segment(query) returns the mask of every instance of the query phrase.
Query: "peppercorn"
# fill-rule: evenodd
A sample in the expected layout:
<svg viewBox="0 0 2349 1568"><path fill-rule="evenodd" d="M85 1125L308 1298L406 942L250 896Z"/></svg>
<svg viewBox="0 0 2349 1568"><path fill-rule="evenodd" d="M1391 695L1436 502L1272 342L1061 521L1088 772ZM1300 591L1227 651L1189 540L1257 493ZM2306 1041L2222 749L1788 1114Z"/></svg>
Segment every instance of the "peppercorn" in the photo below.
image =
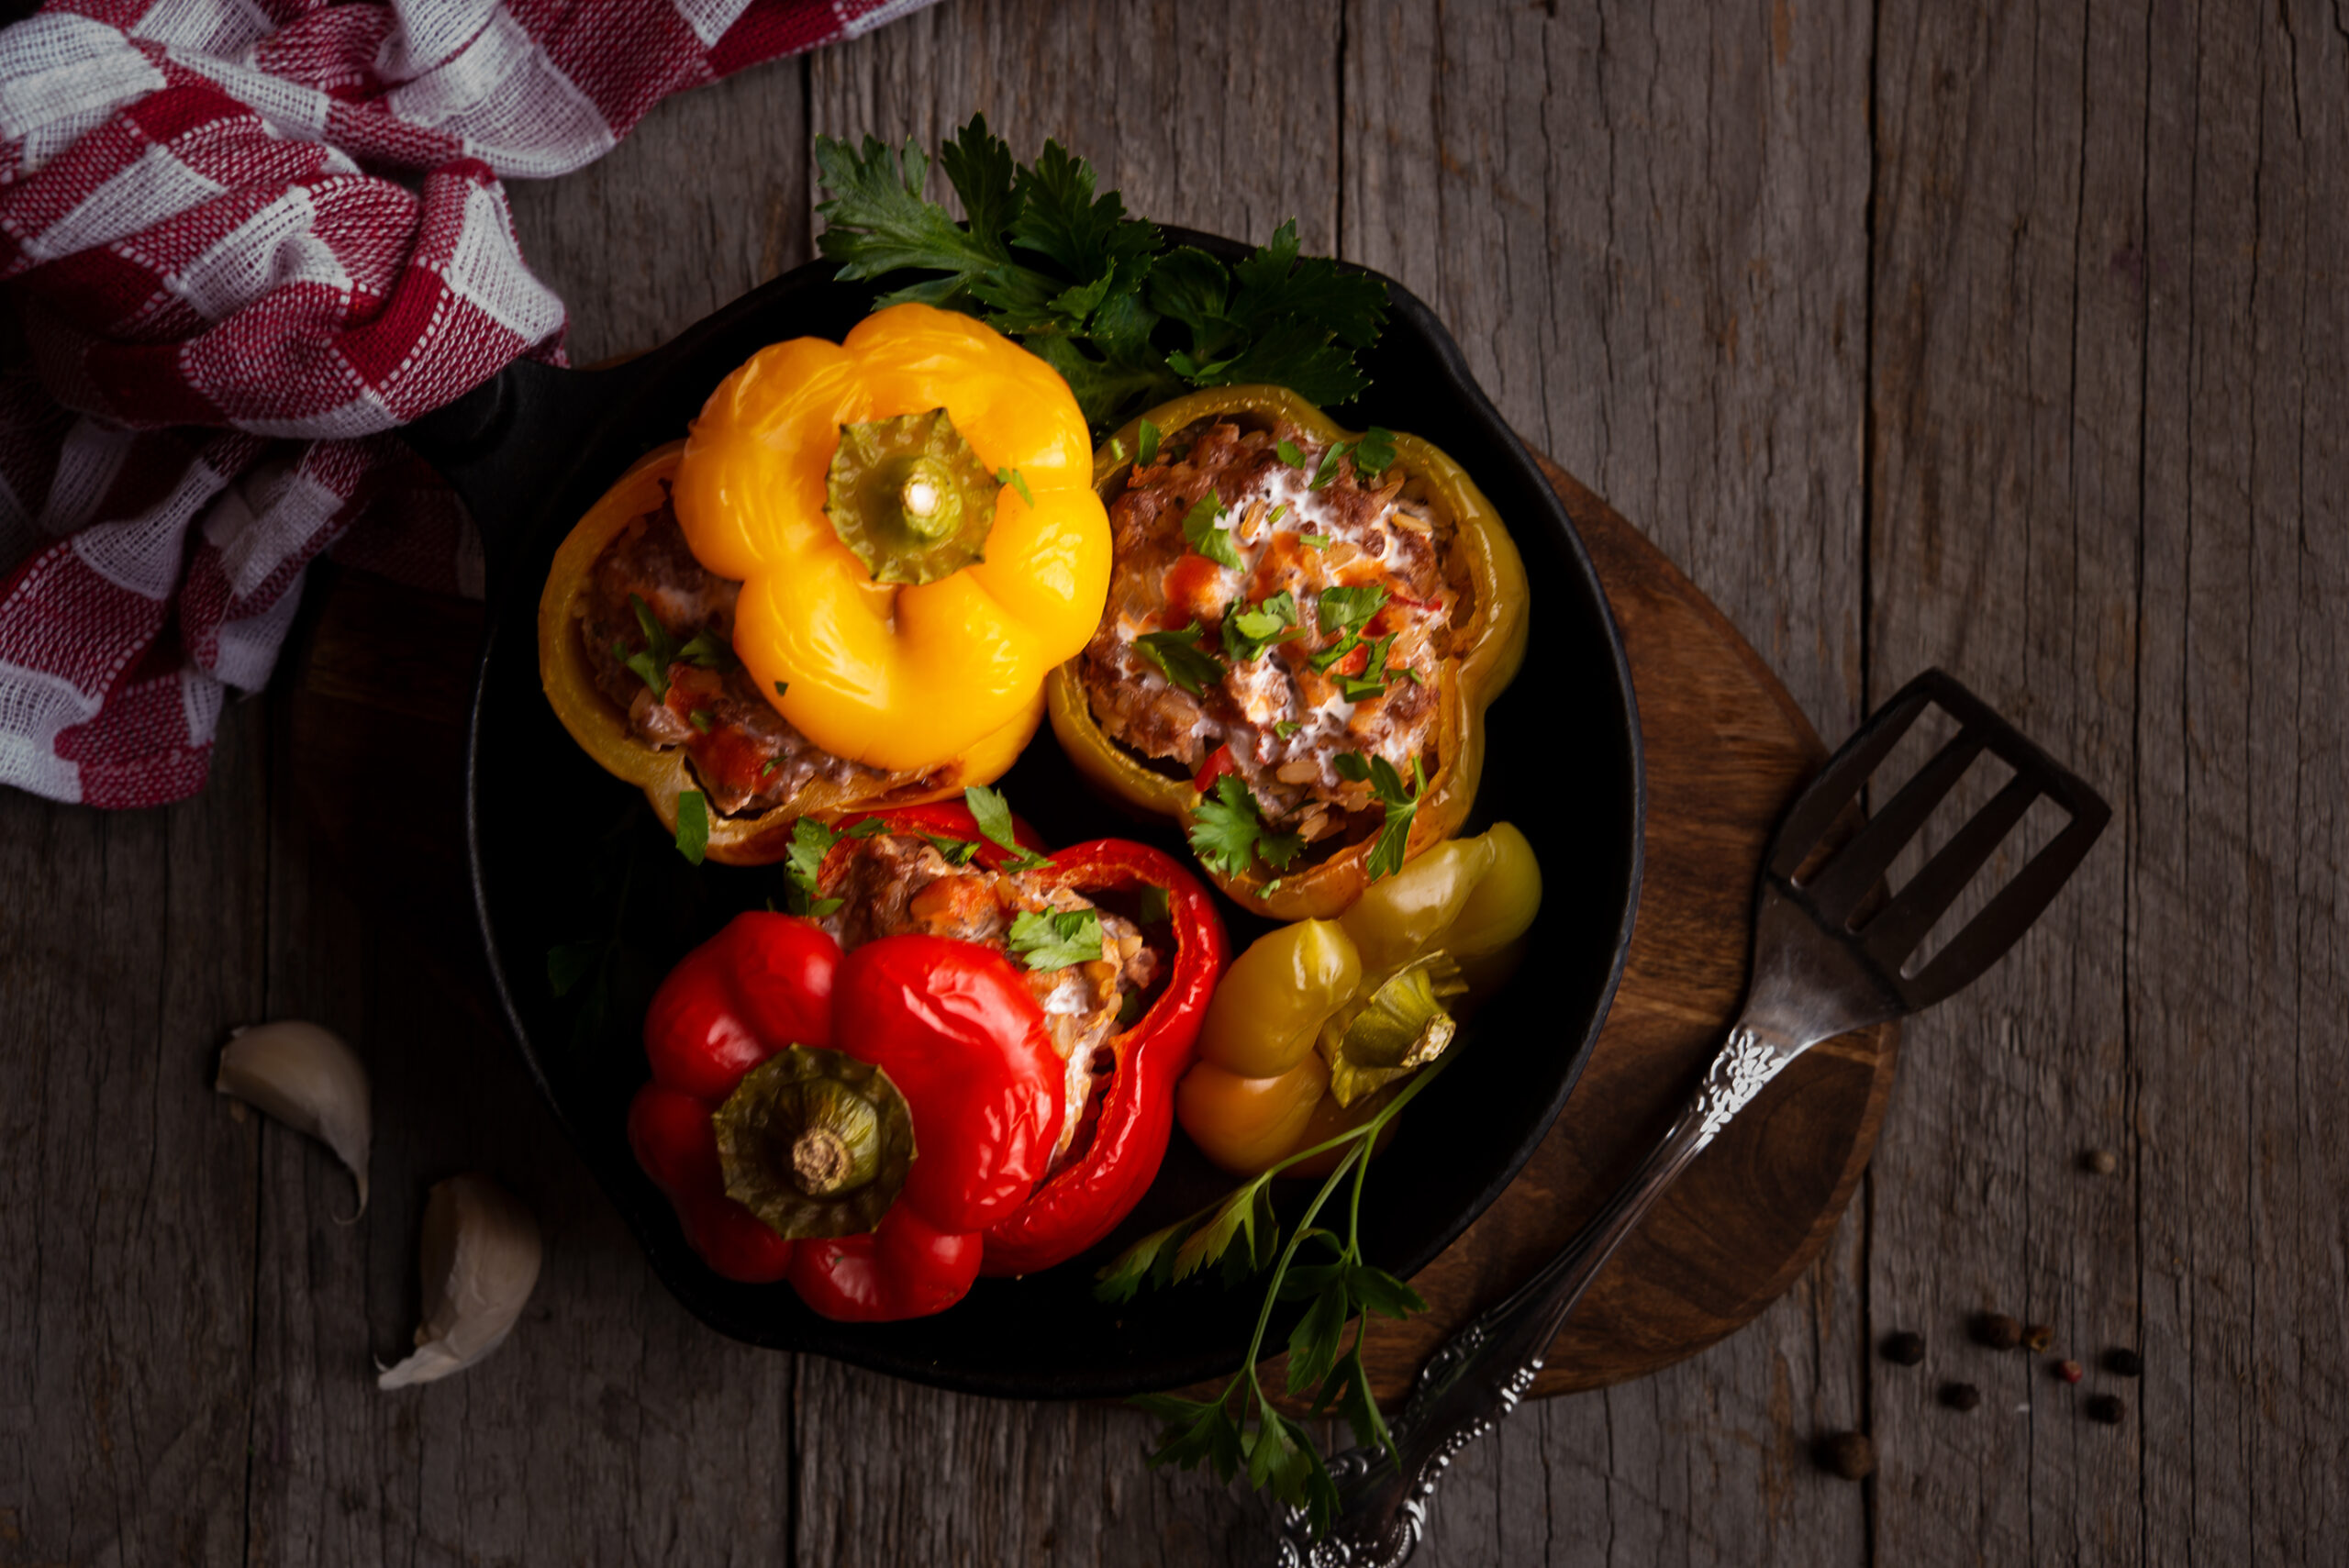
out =
<svg viewBox="0 0 2349 1568"><path fill-rule="evenodd" d="M1860 1481L1874 1472L1876 1462L1872 1441L1865 1433L1847 1431L1831 1435L1821 1440L1815 1448L1814 1456L1820 1466L1844 1479Z"/></svg>
<svg viewBox="0 0 2349 1568"><path fill-rule="evenodd" d="M2103 1357L2104 1369L2116 1375L2133 1378L2141 1376L2143 1370L2143 1359L2136 1351L2123 1348L2115 1348L2108 1351Z"/></svg>
<svg viewBox="0 0 2349 1568"><path fill-rule="evenodd" d="M1940 1401L1951 1409L1962 1412L1973 1411L1981 1403L1981 1394L1978 1388L1969 1384L1954 1383L1943 1385L1939 1393Z"/></svg>
<svg viewBox="0 0 2349 1568"><path fill-rule="evenodd" d="M2098 1149L2083 1151L2079 1162L2081 1168L2087 1173L2099 1175L2111 1175L2117 1171L2119 1162L2116 1155L2109 1150Z"/></svg>
<svg viewBox="0 0 2349 1568"><path fill-rule="evenodd" d="M1926 1344L1922 1336L1910 1331L1899 1331L1887 1336L1881 1345L1881 1353L1887 1361L1900 1366L1914 1366L1920 1363L1926 1354Z"/></svg>
<svg viewBox="0 0 2349 1568"><path fill-rule="evenodd" d="M1971 1322L1971 1330L1976 1342L1991 1349L2003 1351L2016 1348L2021 1341L2023 1329L2017 1320L2002 1314L1987 1313L1976 1316Z"/></svg>
<svg viewBox="0 0 2349 1568"><path fill-rule="evenodd" d="M2053 1327L2043 1324L2035 1324L2028 1327L2023 1332L2022 1346L2034 1354L2043 1353L2052 1348L2054 1337Z"/></svg>
<svg viewBox="0 0 2349 1568"><path fill-rule="evenodd" d="M2076 1385L2083 1379L2084 1370L2080 1362L2068 1359L2056 1362L2054 1368L2054 1375L2068 1384Z"/></svg>
<svg viewBox="0 0 2349 1568"><path fill-rule="evenodd" d="M2118 1425L2123 1420L2126 1409L2124 1403L2117 1396L2099 1394L2086 1402L2086 1412L2093 1419L2105 1425Z"/></svg>

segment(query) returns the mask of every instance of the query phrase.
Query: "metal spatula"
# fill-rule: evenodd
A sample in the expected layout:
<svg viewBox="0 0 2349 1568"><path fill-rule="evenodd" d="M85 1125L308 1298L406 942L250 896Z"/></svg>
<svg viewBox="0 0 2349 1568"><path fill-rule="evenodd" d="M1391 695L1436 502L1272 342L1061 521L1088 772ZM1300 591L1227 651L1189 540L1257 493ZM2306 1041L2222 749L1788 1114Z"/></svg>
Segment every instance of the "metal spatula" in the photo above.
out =
<svg viewBox="0 0 2349 1568"><path fill-rule="evenodd" d="M1674 1180L1787 1065L1815 1042L1917 1011L1947 996L1990 968L2039 917L2100 834L2111 815L2105 801L1945 673L1929 670L1867 720L1795 802L1779 827L1760 878L1751 982L1743 1011L1677 1119L1623 1188L1566 1246L1518 1290L1464 1328L1427 1363L1392 1429L1400 1467L1382 1450L1350 1449L1329 1462L1342 1505L1328 1533L1316 1540L1301 1510L1286 1514L1280 1560L1284 1564L1399 1565L1422 1537L1434 1489L1453 1457L1511 1411L1531 1385L1567 1317L1612 1253ZM2037 799L2045 796L2069 815L2069 822L1935 954L1912 965L1918 948ZM1879 908L1871 902L1891 865L1974 762L1987 751L2013 769L2013 778ZM1834 843L1834 831L1864 785L1922 715L1938 706L1960 728L1847 842Z"/></svg>

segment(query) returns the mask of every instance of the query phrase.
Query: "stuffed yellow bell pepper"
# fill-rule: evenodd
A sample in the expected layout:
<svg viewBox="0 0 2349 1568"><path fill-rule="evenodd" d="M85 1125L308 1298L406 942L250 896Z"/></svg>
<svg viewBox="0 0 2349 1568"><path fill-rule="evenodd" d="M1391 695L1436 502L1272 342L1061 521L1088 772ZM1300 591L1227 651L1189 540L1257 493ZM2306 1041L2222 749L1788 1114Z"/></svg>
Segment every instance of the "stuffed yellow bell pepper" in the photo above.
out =
<svg viewBox="0 0 2349 1568"><path fill-rule="evenodd" d="M1506 822L1475 838L1445 842L1368 889L1337 919L1308 919L1275 929L1252 944L1228 970L1203 1023L1197 1062L1178 1085L1175 1112L1184 1129L1212 1161L1234 1173L1253 1174L1366 1120L1405 1079L1449 1049L1456 1031L1456 1009L1493 992L1513 966L1541 902L1541 871L1522 833ZM1297 1176L1322 1173L1308 1160L1285 1172Z"/></svg>
<svg viewBox="0 0 2349 1568"><path fill-rule="evenodd" d="M1137 807L1181 820L1204 867L1224 891L1280 918L1333 917L1367 887L1451 836L1471 810L1482 769L1485 707L1509 682L1523 656L1529 608L1522 562L1490 504L1457 463L1424 439L1379 428L1349 432L1290 390L1234 385L1175 398L1127 427L1096 454L1096 485L1109 508L1117 550L1102 623L1082 654L1054 673L1047 692L1053 730L1076 765L1104 789Z"/></svg>
<svg viewBox="0 0 2349 1568"><path fill-rule="evenodd" d="M540 605L540 669L551 701L573 735L607 769L640 785L671 828L691 814L708 822L707 854L741 864L781 858L796 817L938 799L1001 775L1040 722L1045 674L1083 645L1098 621L1110 562L1106 511L1093 490L1087 429L1065 383L1041 361L969 317L907 304L870 315L840 343L807 337L764 349L719 384L682 444L649 455L618 483L560 549Z"/></svg>

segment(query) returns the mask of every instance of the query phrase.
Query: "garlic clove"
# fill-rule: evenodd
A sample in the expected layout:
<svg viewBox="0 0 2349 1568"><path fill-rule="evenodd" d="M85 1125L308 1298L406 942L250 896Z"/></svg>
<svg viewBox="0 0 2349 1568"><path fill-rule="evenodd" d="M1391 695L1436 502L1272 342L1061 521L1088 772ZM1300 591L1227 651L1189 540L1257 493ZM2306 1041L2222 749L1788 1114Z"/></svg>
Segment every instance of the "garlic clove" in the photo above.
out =
<svg viewBox="0 0 2349 1568"><path fill-rule="evenodd" d="M295 1129L325 1142L355 1177L359 1208L343 1224L355 1222L365 1211L369 1195L368 1163L371 1135L371 1094L366 1071L343 1040L319 1026L297 1020L282 1020L236 1030L221 1055L215 1089L251 1105Z"/></svg>
<svg viewBox="0 0 2349 1568"><path fill-rule="evenodd" d="M395 1365L380 1371L379 1388L386 1390L438 1380L480 1361L505 1340L530 1296L540 1268L542 1250L539 1228L528 1208L495 1184L478 1174L461 1174L438 1183L430 1191L424 1218L421 1246L424 1321L415 1332L416 1351Z"/></svg>

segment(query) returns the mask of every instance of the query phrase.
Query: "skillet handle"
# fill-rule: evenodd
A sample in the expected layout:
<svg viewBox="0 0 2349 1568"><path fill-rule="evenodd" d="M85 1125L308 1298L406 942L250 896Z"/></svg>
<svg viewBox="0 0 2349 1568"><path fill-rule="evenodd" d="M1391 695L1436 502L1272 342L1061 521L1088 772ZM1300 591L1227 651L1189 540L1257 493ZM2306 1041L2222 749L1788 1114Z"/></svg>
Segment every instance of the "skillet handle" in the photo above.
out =
<svg viewBox="0 0 2349 1568"><path fill-rule="evenodd" d="M491 581L498 581L505 562L562 492L566 476L596 448L598 429L644 377L652 355L608 369L575 371L518 359L467 393L405 427L400 433L410 448L433 466L457 491L481 531Z"/></svg>

